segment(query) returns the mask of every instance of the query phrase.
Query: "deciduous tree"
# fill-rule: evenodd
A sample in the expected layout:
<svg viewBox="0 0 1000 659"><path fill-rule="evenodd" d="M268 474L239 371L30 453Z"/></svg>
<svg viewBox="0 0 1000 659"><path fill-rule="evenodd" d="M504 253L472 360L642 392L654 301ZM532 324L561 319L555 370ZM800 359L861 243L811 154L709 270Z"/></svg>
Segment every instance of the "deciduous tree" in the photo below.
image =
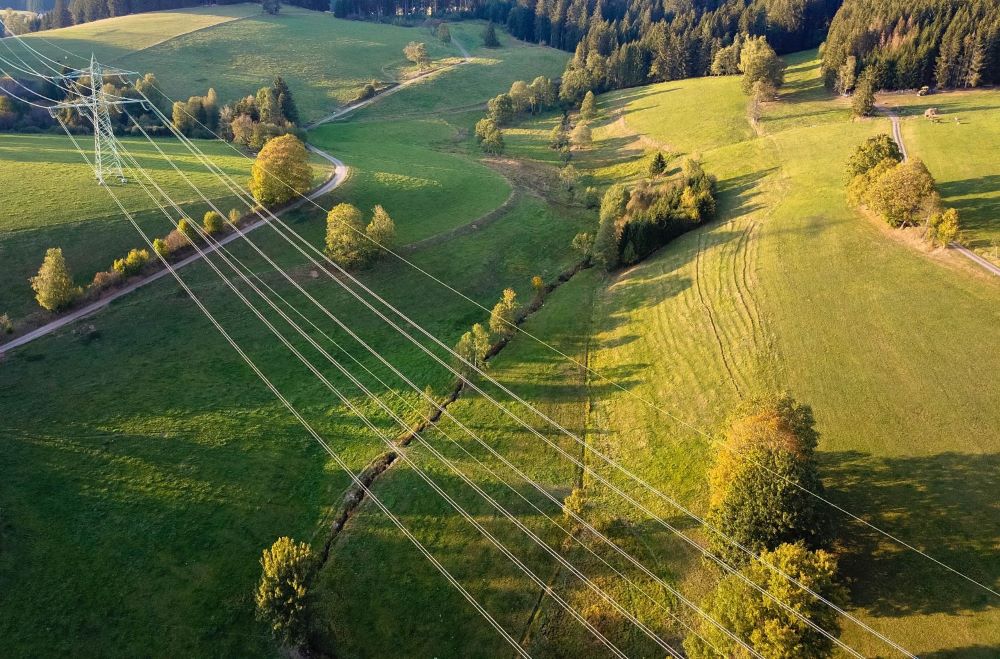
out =
<svg viewBox="0 0 1000 659"><path fill-rule="evenodd" d="M710 533L710 546L717 555L734 565L747 563L748 557L733 541L754 552L774 549L781 543L803 541L811 548L819 547L830 538L830 520L810 493L822 494L823 490L814 453L818 438L811 409L784 395L754 400L744 405L727 429L723 446L709 475L710 489L710 506L707 520L719 533Z"/></svg>
<svg viewBox="0 0 1000 659"><path fill-rule="evenodd" d="M422 42L411 41L405 46L403 51L406 59L414 63L421 69L426 68L429 63L429 57L427 52L426 45Z"/></svg>
<svg viewBox="0 0 1000 659"><path fill-rule="evenodd" d="M41 307L51 311L57 311L71 304L81 294L81 289L75 286L64 257L61 248L49 248L46 252L43 262L36 276L30 278L30 283L36 294L36 299Z"/></svg>
<svg viewBox="0 0 1000 659"><path fill-rule="evenodd" d="M753 656L719 628L723 628L745 642L761 656L782 659L827 659L833 652L833 640L817 630L824 630L836 638L840 630L840 620L837 612L812 594L816 594L840 607L847 603L847 590L838 580L836 558L824 550L810 551L801 543L779 545L774 550L761 553L761 562L753 562L742 570L742 577L732 574L723 578L701 606L707 614L706 620L698 622L698 634L691 632L683 643L691 659L706 659L721 656L743 659ZM811 588L809 593L782 576L788 575ZM801 619L790 611L800 613ZM708 623L712 619L718 626Z"/></svg>
<svg viewBox="0 0 1000 659"><path fill-rule="evenodd" d="M365 227L361 211L351 204L342 203L333 207L328 214L325 246L327 255L340 266L349 269L360 267L366 263L369 253L368 242L365 237Z"/></svg>
<svg viewBox="0 0 1000 659"><path fill-rule="evenodd" d="M503 291L501 299L492 309L489 324L490 331L504 339L509 339L516 331L516 317L519 306L516 297L516 293L512 288L508 288Z"/></svg>
<svg viewBox="0 0 1000 659"><path fill-rule="evenodd" d="M267 624L272 634L283 643L296 646L304 642L308 626L310 599L309 583L315 564L315 558L309 544L295 541L287 536L276 539L271 547L263 551L261 559L262 574L255 593L257 616Z"/></svg>
<svg viewBox="0 0 1000 659"><path fill-rule="evenodd" d="M392 249L395 247L396 229L394 222L389 215L381 205L376 205L373 210L373 215L371 220L367 226L365 232L369 239L369 249L374 254L383 253L381 248Z"/></svg>
<svg viewBox="0 0 1000 659"><path fill-rule="evenodd" d="M303 143L295 135L287 134L272 139L265 144L253 164L251 173L250 192L261 206L269 207L286 203L297 195L303 194L308 191L312 180L312 170L308 162L308 154Z"/></svg>
<svg viewBox="0 0 1000 659"><path fill-rule="evenodd" d="M748 38L744 43L740 53L740 70L743 74L742 84L744 93L750 94L753 90L754 84L758 81L762 81L776 88L780 87L783 81L783 65L773 49L768 43L764 36Z"/></svg>

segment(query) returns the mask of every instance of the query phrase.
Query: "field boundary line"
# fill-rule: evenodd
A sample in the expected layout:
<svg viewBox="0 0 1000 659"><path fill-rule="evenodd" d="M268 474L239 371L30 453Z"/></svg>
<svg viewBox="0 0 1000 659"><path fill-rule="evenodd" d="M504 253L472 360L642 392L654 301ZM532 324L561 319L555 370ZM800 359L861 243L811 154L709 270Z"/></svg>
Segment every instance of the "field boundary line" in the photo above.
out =
<svg viewBox="0 0 1000 659"><path fill-rule="evenodd" d="M209 25L207 25L174 35L125 54L120 55L109 59L108 62L118 62L130 57L165 44L176 39L194 34L221 26L255 17L261 16L263 12L245 16L235 17Z"/></svg>

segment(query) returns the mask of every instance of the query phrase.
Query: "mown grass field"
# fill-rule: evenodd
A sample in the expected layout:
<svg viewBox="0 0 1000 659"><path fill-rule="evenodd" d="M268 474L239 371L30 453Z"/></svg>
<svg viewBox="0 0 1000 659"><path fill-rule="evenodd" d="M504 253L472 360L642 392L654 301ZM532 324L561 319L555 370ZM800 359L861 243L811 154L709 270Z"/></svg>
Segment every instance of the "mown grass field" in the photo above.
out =
<svg viewBox="0 0 1000 659"><path fill-rule="evenodd" d="M907 146L923 159L935 178L944 203L959 209L964 240L969 248L1000 264L1000 161L996 153L996 145L1000 139L1000 97L995 90L965 90L919 97L914 94L888 94L880 97L880 103L899 110L903 119L901 129ZM937 108L941 121L934 122L922 116L927 108Z"/></svg>
<svg viewBox="0 0 1000 659"><path fill-rule="evenodd" d="M175 101L206 93L209 87L214 87L223 103L230 103L270 83L277 74L285 77L298 103L302 124L315 120L357 97L364 85L373 79L389 83L416 68L402 56L403 47L412 40L424 41L433 60L458 56L458 49L442 43L426 30L336 19L331 15L285 5L277 16L262 14L258 3L218 7L148 13L97 22L45 33L31 40L32 47L70 66L84 66L92 51L104 63L143 73L153 72L165 93Z"/></svg>
<svg viewBox="0 0 1000 659"><path fill-rule="evenodd" d="M861 139L890 127L887 119L849 123L843 99L831 99L819 84L814 53L793 57L782 101L765 107L758 134L748 124L738 79L680 81L602 96L593 149L573 156L589 184L641 177L653 150L699 155L719 180L720 218L613 278L586 269L553 293L525 328L604 375L629 394L520 336L491 361L492 374L600 450L692 509L703 513L713 444L685 423L712 435L741 397L782 387L814 407L821 434L823 472L831 499L991 585L998 579L996 511L992 485L996 471L998 297L996 283L942 256L914 251L845 205L842 162ZM321 546L348 481L269 395L172 282L160 282L70 329L19 350L1 363L0 476L9 486L0 490L0 631L15 653L137 654L265 656L277 651L251 616L260 550L285 533ZM522 79L559 73L566 54L514 43L504 35L505 49L472 52L497 63L464 64L373 104L354 119L321 127L310 138L356 168L349 183L322 203L384 204L397 222L402 245L464 226L508 199L510 163L480 164L469 130L482 111L469 108ZM423 655L492 657L510 652L501 639L368 502L338 536L317 583L316 636L341 656ZM1000 616L994 602L939 569L844 522L841 534L855 613L922 656L981 657L996 654ZM376 481L375 492L535 656L602 656L604 651L402 463ZM408 255L418 265L488 307L508 285L528 300L532 274L550 280L579 257L567 248L573 235L597 224L593 213L541 199L537 186L521 190L495 222ZM698 599L715 580L693 552L474 394L466 393L449 410L560 499L583 479L594 524L686 595ZM636 582L632 588L547 521L562 513L447 421L424 437L672 644L684 636L661 606L692 620L674 598L594 543L589 547ZM360 470L385 448L278 346L203 263L185 272L197 292L354 469ZM407 454L632 656L663 654L494 512L416 441ZM264 227L251 237L410 378L443 396L452 379L400 335L387 329ZM449 344L486 314L392 259L360 275L377 291ZM550 173L555 158L545 145L554 117L541 117L505 132L511 155ZM522 414L530 424L698 539L701 532L665 503L637 489L570 440ZM411 421L426 405L392 381L383 399ZM318 245L324 228L321 212L303 211L290 218L296 230ZM283 295L292 288L243 246L235 251ZM843 638L869 656L888 650L854 628ZM350 394L389 436L397 431L383 413L353 390ZM384 369L338 332L332 336L383 377ZM463 23L452 31L469 48L481 26ZM297 298L289 298L317 323L323 318ZM652 411L633 396L650 398L667 413ZM324 365L337 387L349 385ZM490 467L490 474L450 439Z"/></svg>
<svg viewBox="0 0 1000 659"><path fill-rule="evenodd" d="M627 373L629 394L614 390L594 400L587 439L695 511L706 509L704 473L713 456L713 443L672 417L713 434L739 399L759 390L783 388L814 407L821 436L822 461L830 499L989 585L995 583L1000 567L992 544L998 533L990 483L996 464L996 359L998 286L989 278L890 240L882 229L845 205L840 172L851 149L868 135L889 129L888 119L849 123L841 99L824 98L814 60L793 57L783 100L764 109L761 138L739 141L738 80L695 80L659 86L661 97L624 91L601 99L604 124L595 134L594 172L616 171L613 153L625 151L629 156L656 147L702 155L707 169L719 176L722 213L717 223L681 238L647 262L621 274L598 294L589 364L601 373ZM855 613L921 656L989 656L1000 642L995 633L999 612L989 595L927 561L842 520L845 573L851 578ZM591 488L602 514L626 519L651 555L695 595L704 589L707 576L690 551L682 552L598 485ZM880 643L848 623L843 638L867 655L887 652ZM541 630L569 630L583 643L582 633L549 603ZM703 109L678 97L728 96L731 100L705 121ZM659 404L668 414L653 411L631 396L636 393ZM707 148L699 146L692 126L705 126ZM666 515L678 515L668 505L652 501ZM729 134L738 139L723 145L719 136ZM585 593L584 607L596 601ZM548 134L544 121L536 134Z"/></svg>
<svg viewBox="0 0 1000 659"><path fill-rule="evenodd" d="M56 136L0 134L0 185L3 191L0 224L0 313L9 313L16 321L38 309L28 280L37 270L48 247L62 247L67 261L79 284L86 285L97 271L108 269L112 261L142 243L134 228L122 217L108 193L96 184L93 172L67 137ZM144 140L125 139L125 146L140 163L156 172L157 180L198 220L207 208L198 195L168 164L161 162L154 147ZM157 143L198 187L225 209L232 205L232 194L193 155L175 141L162 140ZM134 184L112 189L131 208L139 211L138 218L146 230L164 236L171 225L140 187ZM216 164L237 180L244 181L249 177L250 162L222 143L206 143L202 146ZM317 168L317 176L325 175L327 168ZM89 150L93 145L85 140L80 145Z"/></svg>

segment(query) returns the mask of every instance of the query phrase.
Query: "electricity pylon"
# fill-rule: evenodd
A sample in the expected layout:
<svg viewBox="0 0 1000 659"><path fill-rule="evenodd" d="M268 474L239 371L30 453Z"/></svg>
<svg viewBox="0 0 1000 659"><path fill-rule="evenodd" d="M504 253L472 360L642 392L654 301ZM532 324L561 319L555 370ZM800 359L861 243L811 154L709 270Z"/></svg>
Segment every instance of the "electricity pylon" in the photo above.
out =
<svg viewBox="0 0 1000 659"><path fill-rule="evenodd" d="M54 116L61 109L75 109L92 120L94 131L94 154L93 165L98 185L106 185L108 177L117 178L121 184L127 183L110 116L110 108L130 103L145 104L143 99L129 99L108 93L104 88L104 76L109 75L120 77L138 74L133 72L102 66L93 55L88 68L75 70L62 76L65 80L77 80L86 79L90 85L72 84L67 86L76 93L77 99L52 106L49 113Z"/></svg>

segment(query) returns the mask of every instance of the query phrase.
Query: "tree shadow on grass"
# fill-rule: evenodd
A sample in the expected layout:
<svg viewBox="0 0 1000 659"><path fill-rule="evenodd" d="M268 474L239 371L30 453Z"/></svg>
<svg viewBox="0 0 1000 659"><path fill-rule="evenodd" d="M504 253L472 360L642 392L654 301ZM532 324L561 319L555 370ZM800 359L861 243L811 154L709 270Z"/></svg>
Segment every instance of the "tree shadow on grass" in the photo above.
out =
<svg viewBox="0 0 1000 659"><path fill-rule="evenodd" d="M975 645L960 648L956 648L927 653L922 655L923 659L996 659L1000 654L1000 646Z"/></svg>
<svg viewBox="0 0 1000 659"><path fill-rule="evenodd" d="M948 205L957 209L960 214L962 229L967 230L980 230L1000 229L1000 196L988 197L983 195L994 193L1000 188L1000 173L938 184L940 193ZM973 246L986 246L985 240L973 242ZM963 197L958 199L953 197Z"/></svg>
<svg viewBox="0 0 1000 659"><path fill-rule="evenodd" d="M821 454L823 475L832 501L949 566L994 589L1000 581L1000 508L996 497L1000 454L975 455L950 452L924 457L884 458L856 451ZM959 613L995 608L997 599L985 590L923 556L835 512L846 554L842 560L843 571L852 578L852 601L875 615L892 617L918 614Z"/></svg>

